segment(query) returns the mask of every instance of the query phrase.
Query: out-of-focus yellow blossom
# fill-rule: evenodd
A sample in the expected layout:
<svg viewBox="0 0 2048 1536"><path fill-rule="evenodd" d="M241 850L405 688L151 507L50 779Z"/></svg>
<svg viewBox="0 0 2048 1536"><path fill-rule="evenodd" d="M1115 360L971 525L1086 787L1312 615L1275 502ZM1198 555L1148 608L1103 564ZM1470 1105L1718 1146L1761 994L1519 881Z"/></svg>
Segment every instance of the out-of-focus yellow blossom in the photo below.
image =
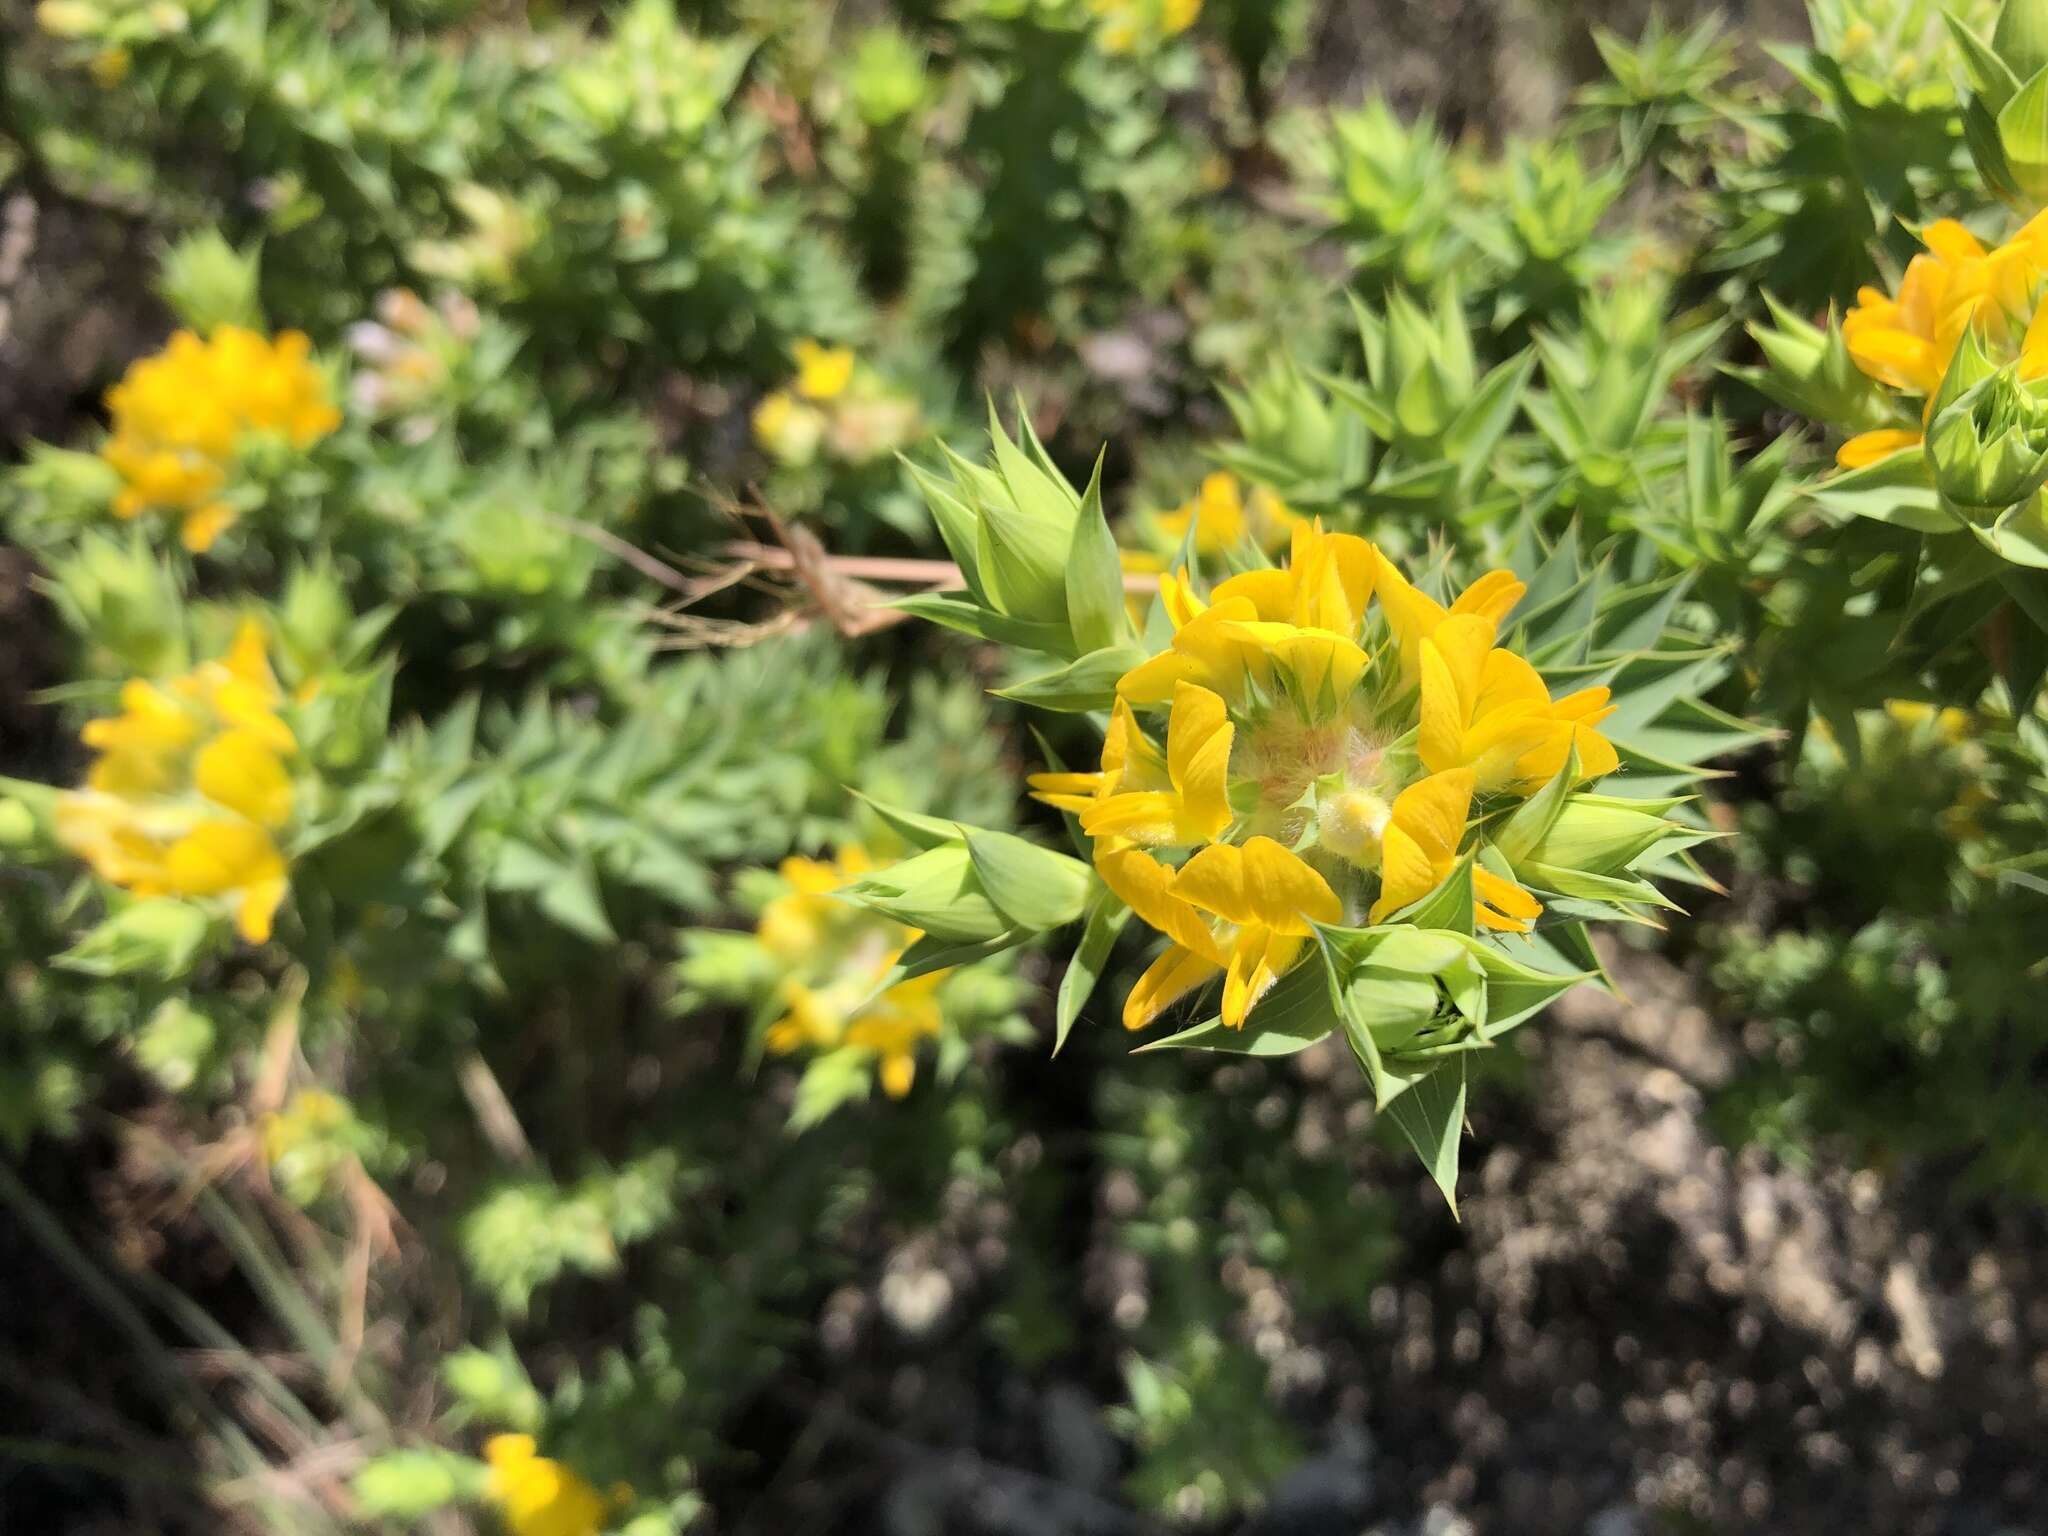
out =
<svg viewBox="0 0 2048 1536"><path fill-rule="evenodd" d="M1418 590L1366 540L1299 522L1286 566L1232 575L1204 597L1178 575L1161 577L1161 604L1174 632L1170 646L1121 678L1096 770L1033 775L1036 798L1078 817L1104 884L1169 944L1125 1000L1124 1023L1140 1029L1184 995L1222 976L1222 1022L1238 1028L1262 994L1302 957L1317 925L1386 921L1436 890L1477 843L1472 827L1556 778L1576 751L1581 778L1596 778L1618 767L1618 753L1597 728L1609 709L1603 687L1554 698L1532 665L1498 644L1499 628L1525 591L1508 572L1488 573L1446 606ZM1527 932L1544 911L1535 895L1474 860L1473 922L1504 932ZM1154 742L1140 716L1164 709L1164 739Z"/></svg>
<svg viewBox="0 0 2048 1536"><path fill-rule="evenodd" d="M1914 729L1931 726L1939 738L1953 746L1968 738L1973 728L1972 717L1968 711L1952 706L1937 708L1932 704L1921 701L1893 699L1885 701L1884 708L1888 716L1903 728Z"/></svg>
<svg viewBox="0 0 2048 1536"><path fill-rule="evenodd" d="M853 1018L846 1030L846 1044L853 1049L873 1052L877 1056L879 1077L886 1093L893 1098L903 1098L914 1084L917 1046L921 1041L940 1035L944 1020L935 994L946 973L937 972L894 986Z"/></svg>
<svg viewBox="0 0 2048 1536"><path fill-rule="evenodd" d="M826 422L821 412L799 400L789 391L777 390L764 397L753 414L752 425L756 442L774 458L786 464L801 465L813 460L823 436Z"/></svg>
<svg viewBox="0 0 2048 1536"><path fill-rule="evenodd" d="M920 429L921 412L916 399L890 387L874 370L861 365L852 349L802 339L791 348L796 374L788 387L771 392L759 402L751 419L756 442L781 464L802 467L818 459L822 448L828 461L856 467L884 459L909 443Z"/></svg>
<svg viewBox="0 0 2048 1536"><path fill-rule="evenodd" d="M2048 378L2048 313L2037 308L2039 289L2048 270L2048 213L2038 214L2005 243L1989 250L1957 220L1941 218L1920 233L1927 250L1912 259L1895 296L1866 285L1842 323L1843 343L1861 372L1900 394L1920 396L1927 414L1966 334L1973 329L1992 352L2016 352L2024 379ZM1923 434L1904 428L1879 428L1853 436L1838 449L1837 464L1846 470L1862 467L1919 444Z"/></svg>
<svg viewBox="0 0 2048 1536"><path fill-rule="evenodd" d="M219 326L203 341L191 331L176 332L162 352L134 363L106 397L113 428L101 454L123 479L112 510L124 520L155 510L180 516L182 543L195 553L207 550L238 515L226 491L237 454L252 435L272 435L301 450L334 430L341 420L311 359L309 339L295 330L271 339L239 326Z"/></svg>
<svg viewBox="0 0 2048 1536"><path fill-rule="evenodd" d="M1194 527L1194 549L1199 556L1219 555L1248 541L1269 554L1288 548L1295 527L1304 521L1267 488L1254 486L1248 498L1236 476L1221 470L1204 477L1197 494L1172 512L1160 514L1156 520L1163 535L1177 546L1185 539L1191 522Z"/></svg>
<svg viewBox="0 0 2048 1536"><path fill-rule="evenodd" d="M1202 0L1091 0L1091 7L1102 20L1097 39L1105 53L1125 54L1166 41L1186 31L1199 17Z"/></svg>
<svg viewBox="0 0 2048 1536"><path fill-rule="evenodd" d="M936 972L901 983L874 997L873 992L911 943L920 937L919 931L837 898L836 891L880 867L860 844L848 844L830 862L801 857L786 858L777 871L790 889L764 906L757 923L756 943L786 971L776 992L785 1012L767 1031L765 1043L772 1053L853 1051L872 1056L883 1090L895 1099L907 1094L914 1082L916 1046L942 1032L943 1017L936 994L948 972Z"/></svg>
<svg viewBox="0 0 2048 1536"><path fill-rule="evenodd" d="M559 1461L539 1455L534 1437L524 1434L499 1434L487 1441L483 1452L490 1469L485 1484L486 1497L497 1507L509 1536L599 1536L614 1504L630 1501L630 1489L617 1489L610 1501L572 1469Z"/></svg>
<svg viewBox="0 0 2048 1536"><path fill-rule="evenodd" d="M132 679L120 692L121 714L88 722L80 736L97 754L82 788L58 797L54 822L60 840L105 879L142 897L165 896L227 900L241 935L252 943L267 940L287 887L287 865L274 836L291 818L296 796L287 763L297 752L295 737L278 712L284 699L266 659L261 628L253 620L244 623L228 653L164 684Z"/></svg>
<svg viewBox="0 0 2048 1536"><path fill-rule="evenodd" d="M95 83L103 89L111 90L125 82L132 70L133 57L128 49L121 47L109 47L95 51L88 64L88 69Z"/></svg>
<svg viewBox="0 0 2048 1536"><path fill-rule="evenodd" d="M856 359L852 349L841 346L830 346L805 338L794 343L791 353L798 369L795 387L798 394L807 399L823 402L835 399L845 392L853 377Z"/></svg>

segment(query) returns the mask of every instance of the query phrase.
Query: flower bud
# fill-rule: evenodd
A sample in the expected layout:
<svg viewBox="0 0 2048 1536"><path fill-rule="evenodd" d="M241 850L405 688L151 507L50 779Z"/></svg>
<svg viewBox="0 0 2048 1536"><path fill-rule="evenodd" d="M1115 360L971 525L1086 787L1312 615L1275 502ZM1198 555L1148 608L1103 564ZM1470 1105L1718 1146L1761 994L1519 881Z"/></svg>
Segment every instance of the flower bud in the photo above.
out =
<svg viewBox="0 0 2048 1536"><path fill-rule="evenodd" d="M1854 364L1838 327L1818 328L1767 294L1763 296L1771 317L1770 323L1753 322L1748 331L1764 357L1763 365L1736 370L1740 376L1774 401L1797 414L1852 432L1874 429L1892 420L1892 408L1882 388Z"/></svg>
<svg viewBox="0 0 2048 1536"><path fill-rule="evenodd" d="M161 293L183 324L204 336L223 324L261 330L264 324L258 292L258 260L254 248L238 253L217 230L206 229L180 239L165 253L158 286Z"/></svg>
<svg viewBox="0 0 2048 1536"><path fill-rule="evenodd" d="M35 849L44 843L43 829L34 811L21 799L11 796L0 796L0 849L14 854Z"/></svg>
<svg viewBox="0 0 2048 1536"><path fill-rule="evenodd" d="M1928 438L1927 453L1939 492L1960 508L1997 511L2029 500L2048 479L2048 385L2021 383L2016 366L2007 366L1974 385L1936 414Z"/></svg>
<svg viewBox="0 0 2048 1536"><path fill-rule="evenodd" d="M847 888L844 894L860 904L941 939L964 944L993 941L1011 930L1014 924L991 902L976 874L973 860L965 844L946 844L899 862Z"/></svg>
<svg viewBox="0 0 2048 1536"><path fill-rule="evenodd" d="M1566 800L1550 827L1516 863L1569 869L1588 874L1618 875L1680 828L1665 819L1614 797L1577 794Z"/></svg>
<svg viewBox="0 0 2048 1536"><path fill-rule="evenodd" d="M146 677L163 675L180 669L185 661L182 605L174 582L165 568L139 538L123 542L95 535L81 539L72 556L51 563L51 595L66 619L89 643L106 653L100 671Z"/></svg>
<svg viewBox="0 0 2048 1536"><path fill-rule="evenodd" d="M353 613L334 569L324 562L318 565L297 567L288 575L278 608L277 631L282 647L298 672L311 675L341 659L344 645L353 622Z"/></svg>

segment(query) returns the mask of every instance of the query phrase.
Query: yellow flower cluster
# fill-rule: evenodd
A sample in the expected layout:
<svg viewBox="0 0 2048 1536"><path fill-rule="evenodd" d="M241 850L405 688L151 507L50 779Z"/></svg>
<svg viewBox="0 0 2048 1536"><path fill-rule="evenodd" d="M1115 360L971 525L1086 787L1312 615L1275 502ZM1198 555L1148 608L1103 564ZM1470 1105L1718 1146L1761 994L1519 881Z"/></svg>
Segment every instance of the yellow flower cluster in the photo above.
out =
<svg viewBox="0 0 2048 1536"><path fill-rule="evenodd" d="M1851 358L1863 373L1901 394L1923 396L1925 418L1966 334L1973 329L1993 351L2017 349L2021 375L2029 380L2048 376L2048 306L2037 306L2043 278L2048 275L2048 211L2034 217L2006 243L1989 250L1955 219L1939 219L1921 231L1926 250L1910 262L1896 296L1865 286L1842 323L1843 341ZM1904 428L1880 428L1851 437L1838 451L1837 462L1845 470L1861 467L1922 443L1923 432Z"/></svg>
<svg viewBox="0 0 2048 1536"><path fill-rule="evenodd" d="M813 462L822 447L836 460L859 465L886 456L904 445L917 433L920 415L916 402L887 388L870 371L860 368L854 350L803 338L792 346L791 359L797 373L788 388L770 392L758 405L751 420L757 443L779 462L795 466Z"/></svg>
<svg viewBox="0 0 2048 1536"><path fill-rule="evenodd" d="M765 1043L775 1053L855 1051L874 1058L883 1088L892 1097L903 1098L914 1083L919 1042L939 1035L944 1021L936 994L947 972L935 972L897 985L869 1000L876 986L920 933L836 898L835 893L855 879L879 867L859 845L847 845L833 863L793 856L778 867L789 891L766 905L757 923L757 941L786 971L777 993L786 1014L770 1028Z"/></svg>
<svg viewBox="0 0 2048 1536"><path fill-rule="evenodd" d="M252 434L274 434L301 450L337 428L341 418L327 397L325 382L311 361L309 339L294 330L270 339L242 327L223 325L203 341L189 330L176 333L162 352L134 363L107 396L113 431L101 454L124 481L113 508L125 520L153 510L180 515L183 544L195 553L206 551L239 514L226 494L235 457Z"/></svg>
<svg viewBox="0 0 2048 1536"><path fill-rule="evenodd" d="M1109 54L1129 54L1146 45L1156 45L1187 31L1200 15L1203 0L1090 0L1091 9L1102 19L1098 36L1101 48Z"/></svg>
<svg viewBox="0 0 2048 1536"><path fill-rule="evenodd" d="M296 792L286 763L298 750L292 731L278 713L283 697L266 658L261 628L253 620L244 623L228 653L164 684L133 679L120 690L121 714L89 722L81 737L97 754L83 788L60 796L54 813L58 838L101 877L139 896L226 899L242 936L253 943L267 940L287 887L287 866L274 836L292 816Z"/></svg>
<svg viewBox="0 0 2048 1536"><path fill-rule="evenodd" d="M1302 518L1267 488L1254 486L1248 497L1237 477L1224 470L1206 475L1196 495L1171 512L1158 515L1156 521L1162 534L1178 549L1193 524L1195 554L1205 557L1220 555L1249 543L1269 554L1285 550Z"/></svg>
<svg viewBox="0 0 2048 1536"><path fill-rule="evenodd" d="M1315 924L1383 923L1433 891L1458 864L1477 802L1527 796L1556 776L1576 754L1581 776L1594 779L1618 767L1616 751L1595 727L1611 712L1604 686L1555 699L1528 661L1496 644L1498 628L1525 588L1505 571L1483 576L1447 608L1419 590L1366 539L1297 524L1288 566L1242 573L1217 585L1206 602L1176 576L1162 578L1162 603L1175 631L1170 647L1122 677L1097 771L1033 775L1036 798L1078 816L1105 884L1170 945L1134 987L1123 1012L1127 1028L1142 1028L1183 995L1223 974L1223 1022L1240 1027L1253 1004L1301 955ZM1526 932L1543 908L1514 881L1474 864L1475 922L1498 930ZM1163 742L1148 736L1139 715L1165 712Z"/></svg>
<svg viewBox="0 0 2048 1536"><path fill-rule="evenodd" d="M485 1443L485 1459L489 1467L485 1488L486 1496L497 1507L510 1536L598 1536L614 1507L631 1501L631 1490L622 1485L613 1489L609 1500L563 1462L538 1455L534 1437L524 1434L498 1434Z"/></svg>

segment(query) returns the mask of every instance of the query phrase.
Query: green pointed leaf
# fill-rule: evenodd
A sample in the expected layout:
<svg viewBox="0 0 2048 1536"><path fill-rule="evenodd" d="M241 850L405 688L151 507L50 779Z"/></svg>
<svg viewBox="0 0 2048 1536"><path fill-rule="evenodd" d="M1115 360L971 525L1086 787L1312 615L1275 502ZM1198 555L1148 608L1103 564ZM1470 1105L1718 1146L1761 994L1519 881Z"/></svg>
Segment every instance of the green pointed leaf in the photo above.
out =
<svg viewBox="0 0 2048 1536"><path fill-rule="evenodd" d="M1103 511L1101 496L1102 459L1099 455L1075 521L1065 569L1066 603L1074 650L1082 655L1118 645L1131 637L1118 549Z"/></svg>
<svg viewBox="0 0 2048 1536"><path fill-rule="evenodd" d="M1454 1218L1458 1215L1456 1188L1466 1097L1466 1066L1461 1058L1433 1070L1385 1108L1385 1112L1418 1155L1448 1203Z"/></svg>
<svg viewBox="0 0 2048 1536"><path fill-rule="evenodd" d="M913 847L925 850L960 841L965 829L958 823L897 808L855 789L851 792L881 818L883 822Z"/></svg>
<svg viewBox="0 0 2048 1536"><path fill-rule="evenodd" d="M1254 1006L1241 1029L1229 1029L1219 1016L1136 1048L1133 1054L1170 1049L1197 1049L1255 1056L1293 1055L1323 1040L1338 1027L1339 1017L1331 1005L1327 983L1320 966L1298 963Z"/></svg>
<svg viewBox="0 0 2048 1536"><path fill-rule="evenodd" d="M1474 910L1473 855L1469 853L1459 859L1451 872L1436 889L1394 916L1395 922L1405 922L1422 929L1438 929L1468 935L1474 932Z"/></svg>
<svg viewBox="0 0 2048 1536"><path fill-rule="evenodd" d="M1134 646L1119 645L1093 651L1053 671L993 692L997 697L1058 712L1088 713L1111 708L1116 696L1116 685L1124 675L1148 658Z"/></svg>
<svg viewBox="0 0 2048 1536"><path fill-rule="evenodd" d="M1056 999L1054 1055L1061 1050L1080 1012L1100 980L1116 940L1133 914L1097 877L1089 902L1082 937L1062 978Z"/></svg>
<svg viewBox="0 0 2048 1536"><path fill-rule="evenodd" d="M916 593L893 599L887 606L981 640L1049 654L1061 653L1068 647L1069 635L1063 626L1010 617L993 609L948 593Z"/></svg>

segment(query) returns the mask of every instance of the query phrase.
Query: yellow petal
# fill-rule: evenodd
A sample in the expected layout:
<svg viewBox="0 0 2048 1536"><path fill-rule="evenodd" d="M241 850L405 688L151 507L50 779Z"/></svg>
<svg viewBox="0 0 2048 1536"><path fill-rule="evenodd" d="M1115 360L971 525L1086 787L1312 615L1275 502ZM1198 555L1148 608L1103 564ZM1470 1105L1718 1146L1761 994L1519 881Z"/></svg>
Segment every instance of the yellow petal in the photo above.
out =
<svg viewBox="0 0 2048 1536"><path fill-rule="evenodd" d="M243 888L237 912L237 928L242 938L251 943L267 943L272 934L275 915L287 893L287 881L280 876L257 881Z"/></svg>
<svg viewBox="0 0 2048 1536"><path fill-rule="evenodd" d="M792 354L799 370L796 386L798 393L811 400L822 401L833 399L845 391L851 380L855 364L855 356L850 348L825 346L813 340L805 339L794 343Z"/></svg>
<svg viewBox="0 0 2048 1536"><path fill-rule="evenodd" d="M1254 926L1241 931L1232 950L1226 976L1221 1015L1226 1028L1241 1028L1250 1011L1298 956L1305 940L1301 937Z"/></svg>
<svg viewBox="0 0 2048 1536"><path fill-rule="evenodd" d="M1837 467L1846 470L1860 468L1880 461L1906 449L1918 447L1923 439L1919 431L1887 428L1868 431L1852 437L1842 444L1836 455Z"/></svg>
<svg viewBox="0 0 2048 1536"><path fill-rule="evenodd" d="M274 828L283 825L291 815L294 797L292 783L277 755L259 735L238 728L221 734L200 751L194 762L194 784L202 795L254 822Z"/></svg>
<svg viewBox="0 0 2048 1536"><path fill-rule="evenodd" d="M1183 682L1176 691L1169 727L1168 772L1181 801L1177 842L1212 841L1228 827L1233 817L1228 797L1228 765L1234 734L1223 699L1207 689Z"/></svg>
<svg viewBox="0 0 2048 1536"><path fill-rule="evenodd" d="M1173 892L1174 872L1143 851L1098 844L1094 865L1107 886L1145 923L1174 940L1176 944L1206 957L1220 970L1224 954L1199 911Z"/></svg>
<svg viewBox="0 0 2048 1536"><path fill-rule="evenodd" d="M1133 986L1125 1001L1122 1017L1124 1025L1129 1031L1145 1028L1181 998L1213 977L1222 967L1219 959L1212 959L1176 944L1168 947L1148 968Z"/></svg>
<svg viewBox="0 0 2048 1536"><path fill-rule="evenodd" d="M268 832L256 824L236 818L219 818L201 822L172 845L166 855L166 877L177 894L195 896L214 895L283 877L285 864Z"/></svg>
<svg viewBox="0 0 2048 1536"><path fill-rule="evenodd" d="M880 1077L884 1090L891 1098L900 1099L908 1094L914 1082L916 1066L915 1055L909 1052L887 1054L881 1060Z"/></svg>
<svg viewBox="0 0 2048 1536"><path fill-rule="evenodd" d="M1192 584L1181 574L1168 573L1160 576L1159 587L1162 604L1172 626L1176 632L1198 617L1209 606L1193 592Z"/></svg>
<svg viewBox="0 0 2048 1536"><path fill-rule="evenodd" d="M1433 863L1453 859L1463 835L1474 786L1474 776L1470 770L1461 768L1437 773L1405 788L1396 798L1391 809L1390 822L1409 836Z"/></svg>
<svg viewBox="0 0 2048 1536"><path fill-rule="evenodd" d="M1484 574L1469 586L1453 603L1450 611L1452 615L1469 615L1484 619L1498 628L1526 592L1526 585L1506 570L1496 570Z"/></svg>
<svg viewBox="0 0 2048 1536"><path fill-rule="evenodd" d="M1355 641L1332 632L1295 630L1270 639L1267 647L1274 660L1292 677L1297 699L1314 714L1341 708L1356 690L1369 664L1369 657ZM1240 630L1285 628L1281 626L1239 626Z"/></svg>
<svg viewBox="0 0 2048 1536"><path fill-rule="evenodd" d="M200 554L208 552L223 533L239 519L239 514L225 501L213 501L200 506L187 514L181 523L181 543L190 553Z"/></svg>
<svg viewBox="0 0 2048 1536"><path fill-rule="evenodd" d="M1377 924L1429 893L1441 881L1444 871L1405 830L1390 822L1384 831L1381 846L1381 893L1368 915L1370 922Z"/></svg>
<svg viewBox="0 0 2048 1536"><path fill-rule="evenodd" d="M1541 903L1522 887L1475 864L1473 871L1475 899L1474 918L1480 926L1503 931L1528 932L1543 910Z"/></svg>
<svg viewBox="0 0 2048 1536"><path fill-rule="evenodd" d="M1311 932L1308 922L1335 923L1342 918L1342 904L1322 876L1295 854L1270 838L1255 836L1242 845L1214 845L1197 853L1173 878L1172 892L1196 907L1241 926L1262 926L1284 934L1305 937Z"/></svg>

